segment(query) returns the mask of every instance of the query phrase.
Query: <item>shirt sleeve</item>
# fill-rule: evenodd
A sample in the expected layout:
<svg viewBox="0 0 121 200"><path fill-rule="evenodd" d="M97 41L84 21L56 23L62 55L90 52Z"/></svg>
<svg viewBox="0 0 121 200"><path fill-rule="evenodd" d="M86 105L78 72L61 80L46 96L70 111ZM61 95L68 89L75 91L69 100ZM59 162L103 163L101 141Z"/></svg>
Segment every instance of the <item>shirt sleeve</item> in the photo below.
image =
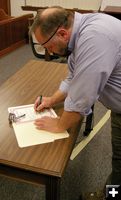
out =
<svg viewBox="0 0 121 200"><path fill-rule="evenodd" d="M68 94L66 100L65 98L64 109L67 111L72 111L79 112L83 115L87 115L90 111L91 107L98 98L105 86L110 75L114 68L116 64L117 46L115 41L107 35L105 35L93 32L94 31L85 33L77 39L75 46L75 49L72 55L74 60L73 64L70 63L71 69L72 70L73 68L73 73L71 70L72 75L68 85ZM71 63L71 58L70 61Z"/></svg>
<svg viewBox="0 0 121 200"><path fill-rule="evenodd" d="M73 78L74 75L73 72L74 63L72 58L74 57L72 56L73 57L69 57L68 60L69 71L68 75L65 80L61 82L59 89L64 93L68 93L70 83Z"/></svg>

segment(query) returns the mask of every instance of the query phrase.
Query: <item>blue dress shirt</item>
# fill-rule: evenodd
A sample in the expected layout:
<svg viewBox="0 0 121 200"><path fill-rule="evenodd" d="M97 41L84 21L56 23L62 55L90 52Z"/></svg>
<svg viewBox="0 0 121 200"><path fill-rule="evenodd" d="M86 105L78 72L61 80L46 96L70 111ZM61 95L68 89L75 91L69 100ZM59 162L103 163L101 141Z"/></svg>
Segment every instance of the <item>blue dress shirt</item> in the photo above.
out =
<svg viewBox="0 0 121 200"><path fill-rule="evenodd" d="M64 103L64 111L73 111L78 112L83 115L87 115L90 111L91 106L94 104L97 99L103 103L107 108L117 113L121 113L121 21L111 16L104 14L100 13L96 13L82 14L75 12L74 22L71 36L69 44L69 48L72 52L68 59L68 64L69 72L68 76L60 85L60 91L67 93L67 96Z"/></svg>

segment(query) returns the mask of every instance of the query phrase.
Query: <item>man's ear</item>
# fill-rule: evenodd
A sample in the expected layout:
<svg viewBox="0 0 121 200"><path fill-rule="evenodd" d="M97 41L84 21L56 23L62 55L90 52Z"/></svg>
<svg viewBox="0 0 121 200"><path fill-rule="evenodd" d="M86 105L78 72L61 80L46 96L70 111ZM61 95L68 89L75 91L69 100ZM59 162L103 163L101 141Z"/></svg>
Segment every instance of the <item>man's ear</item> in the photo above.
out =
<svg viewBox="0 0 121 200"><path fill-rule="evenodd" d="M64 39L66 42L68 39L68 35L69 37L68 30L61 28L57 31L57 35L61 38L59 39Z"/></svg>

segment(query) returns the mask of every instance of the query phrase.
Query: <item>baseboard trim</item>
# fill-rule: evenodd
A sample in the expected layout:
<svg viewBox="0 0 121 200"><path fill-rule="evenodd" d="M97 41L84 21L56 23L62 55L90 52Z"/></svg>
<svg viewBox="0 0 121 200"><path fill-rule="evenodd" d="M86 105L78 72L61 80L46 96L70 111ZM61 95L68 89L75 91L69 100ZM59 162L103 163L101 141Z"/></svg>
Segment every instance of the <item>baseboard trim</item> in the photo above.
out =
<svg viewBox="0 0 121 200"><path fill-rule="evenodd" d="M0 51L0 57L1 57L13 51L18 48L27 43L26 39L19 41L14 44L13 44L10 46Z"/></svg>

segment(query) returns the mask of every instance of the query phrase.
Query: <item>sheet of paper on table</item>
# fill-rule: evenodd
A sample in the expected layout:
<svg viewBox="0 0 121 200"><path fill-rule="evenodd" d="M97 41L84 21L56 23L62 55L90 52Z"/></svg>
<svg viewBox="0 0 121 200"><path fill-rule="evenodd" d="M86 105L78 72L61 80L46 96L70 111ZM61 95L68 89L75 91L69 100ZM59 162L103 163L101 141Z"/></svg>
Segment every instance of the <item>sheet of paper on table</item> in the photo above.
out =
<svg viewBox="0 0 121 200"><path fill-rule="evenodd" d="M9 107L8 110L9 113L13 113L17 116L19 116L25 114L25 116L17 120L17 122L13 122L13 126L15 134L19 147L24 147L41 144L45 143L52 142L55 140L69 137L69 135L67 131L66 131L62 133L52 133L47 131L41 130L39 130L35 127L34 122L35 119L40 118L44 116L57 117L56 113L55 112L52 108L48 109L46 109L42 112L35 112L34 109L34 105L32 104L28 104L30 105L26 105L14 107Z"/></svg>

